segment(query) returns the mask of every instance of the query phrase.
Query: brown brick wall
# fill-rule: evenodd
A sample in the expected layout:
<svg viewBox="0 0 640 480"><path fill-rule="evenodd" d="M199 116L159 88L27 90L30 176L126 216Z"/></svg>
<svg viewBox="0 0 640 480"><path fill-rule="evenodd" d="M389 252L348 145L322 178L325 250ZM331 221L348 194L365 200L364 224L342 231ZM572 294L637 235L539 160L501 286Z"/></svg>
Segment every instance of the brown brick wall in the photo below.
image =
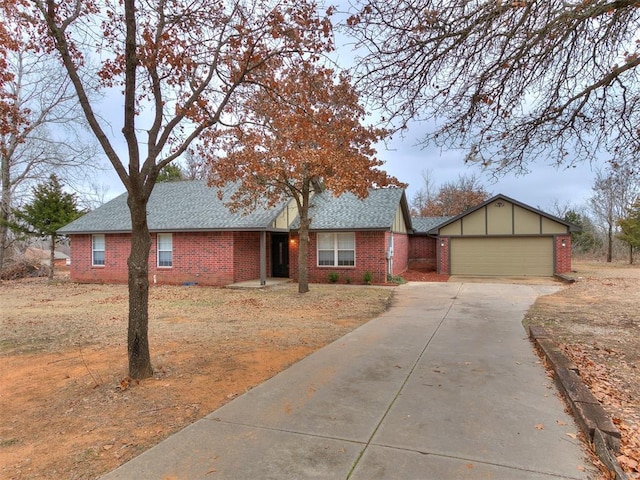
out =
<svg viewBox="0 0 640 480"><path fill-rule="evenodd" d="M392 267L392 271L393 275L399 275L408 269L409 259L410 240L408 234L393 233L394 243L394 251ZM387 233L387 246L389 241L388 238L391 234Z"/></svg>
<svg viewBox="0 0 640 480"><path fill-rule="evenodd" d="M449 254L449 250L450 240L448 237L440 237L436 242L436 247L438 252L438 256L437 273L442 274L450 274Z"/></svg>
<svg viewBox="0 0 640 480"><path fill-rule="evenodd" d="M329 274L333 272L338 273L340 283L345 283L348 278L351 284L362 284L364 272L371 272L374 283L386 283L387 269L386 251L389 232L381 231L355 231L356 252L355 267L317 266L317 233L310 233L308 262L309 278L309 283L329 283ZM290 235L293 241L290 245L290 277L297 281L298 250L299 240L297 233ZM403 235L396 234L396 240ZM401 249L403 242L399 241Z"/></svg>
<svg viewBox="0 0 640 480"><path fill-rule="evenodd" d="M562 274L571 272L571 235L558 235L555 239L555 250L556 254L555 263L555 273ZM564 240L565 246L561 246Z"/></svg>
<svg viewBox="0 0 640 480"><path fill-rule="evenodd" d="M172 234L173 244L173 267L157 267L157 234L151 234L152 242L148 265L150 284L180 284L191 282L206 285L223 285L259 277L259 252L260 232L181 232ZM71 235L71 279L78 282L99 283L127 283L127 260L130 250L130 234L106 234L105 239L105 266L91 266L91 235Z"/></svg>
<svg viewBox="0 0 640 480"><path fill-rule="evenodd" d="M437 241L434 237L423 235L412 235L409 239L408 268L413 270L424 271L434 271L437 269L436 250Z"/></svg>

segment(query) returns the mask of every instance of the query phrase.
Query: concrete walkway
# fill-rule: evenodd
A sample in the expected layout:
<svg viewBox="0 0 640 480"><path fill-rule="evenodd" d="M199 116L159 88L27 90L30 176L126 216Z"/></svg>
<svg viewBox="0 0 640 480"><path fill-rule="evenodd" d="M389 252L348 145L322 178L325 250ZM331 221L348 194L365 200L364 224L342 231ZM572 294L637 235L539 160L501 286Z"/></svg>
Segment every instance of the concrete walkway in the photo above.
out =
<svg viewBox="0 0 640 480"><path fill-rule="evenodd" d="M393 306L388 312L320 350L107 475L105 479L342 479L365 480L388 479L588 479L591 468L575 435L578 431L536 356L521 324L524 313L540 294L553 293L557 286L472 283L413 283L398 287Z"/></svg>

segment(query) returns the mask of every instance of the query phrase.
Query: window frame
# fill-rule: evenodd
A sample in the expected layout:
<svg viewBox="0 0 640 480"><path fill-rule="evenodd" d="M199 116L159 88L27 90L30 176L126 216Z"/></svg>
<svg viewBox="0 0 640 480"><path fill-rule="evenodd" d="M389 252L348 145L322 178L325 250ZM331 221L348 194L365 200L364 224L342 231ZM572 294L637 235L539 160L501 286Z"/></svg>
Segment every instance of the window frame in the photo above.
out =
<svg viewBox="0 0 640 480"><path fill-rule="evenodd" d="M166 269L173 268L173 237L172 233L158 233L156 236L156 264L157 268L161 268ZM170 264L166 265L161 265L161 253L165 253L170 251ZM170 249L162 248L161 250L161 238L168 238L170 242ZM163 262L167 262L164 259Z"/></svg>
<svg viewBox="0 0 640 480"><path fill-rule="evenodd" d="M316 266L320 268L356 268L356 237L355 232L318 232L316 240ZM340 264L340 252L353 252L353 260L348 264ZM353 248L346 249L344 248L340 248L340 237L344 237L349 236ZM321 252L332 252L333 260L331 264L321 263L321 261L327 261L325 260L321 260ZM321 248L322 238L323 236L325 240L331 236L332 249L325 248Z"/></svg>
<svg viewBox="0 0 640 480"><path fill-rule="evenodd" d="M106 263L106 238L105 234L92 234L91 240L91 244L92 248L91 251L92 263L92 267L105 267ZM96 263L96 252L102 252L102 256L101 263ZM96 239L101 237L102 244L100 249L96 247Z"/></svg>

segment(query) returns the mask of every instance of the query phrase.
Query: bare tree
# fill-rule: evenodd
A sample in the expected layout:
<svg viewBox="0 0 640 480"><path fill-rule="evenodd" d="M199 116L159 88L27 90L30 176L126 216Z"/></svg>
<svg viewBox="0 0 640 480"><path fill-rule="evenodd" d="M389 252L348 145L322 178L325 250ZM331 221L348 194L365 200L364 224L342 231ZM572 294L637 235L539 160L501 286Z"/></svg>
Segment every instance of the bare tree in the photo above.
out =
<svg viewBox="0 0 640 480"><path fill-rule="evenodd" d="M21 203L21 196L28 193L34 184L44 181L53 173L65 177L67 184L79 184L87 177L88 171L96 171L97 167L94 146L81 137L85 127L84 117L78 106L77 98L61 65L44 55L31 53L26 50L6 54L8 68L12 73L10 81L4 82L3 89L11 104L12 111L17 112L10 128L0 135L0 268L1 270L10 241L7 225L15 205Z"/></svg>
<svg viewBox="0 0 640 480"><path fill-rule="evenodd" d="M412 210L416 215L423 216L453 216L464 212L488 199L490 195L485 189L476 174L468 175L460 175L456 181L449 181L444 183L436 190L433 189L433 185L428 183L432 180L428 177L425 178L426 187L425 202L420 204L413 203Z"/></svg>
<svg viewBox="0 0 640 480"><path fill-rule="evenodd" d="M411 215L420 216L420 210L426 205L432 202L437 192L437 189L432 170L425 170L421 172L422 184L419 190L414 195L411 201Z"/></svg>
<svg viewBox="0 0 640 480"><path fill-rule="evenodd" d="M347 23L347 33L354 36L360 57L355 61L357 74L364 90L402 127L411 119L439 118L441 126L424 140L468 150L467 160L480 162L496 173L514 170L525 174L528 161L541 157L549 158L551 163L566 165L594 157L603 150L610 152L616 165L636 163L640 149L640 94L638 71L640 52L637 33L640 28L639 0L521 1L494 0L478 2L463 0L362 0L355 8Z"/></svg>
<svg viewBox="0 0 640 480"><path fill-rule="evenodd" d="M605 171L597 171L593 187L594 194L589 200L590 207L596 221L606 234L607 247L606 262L612 262L613 256L613 244L619 220L625 217L628 210L638 196L639 186L632 175L623 169L610 169Z"/></svg>
<svg viewBox="0 0 640 480"><path fill-rule="evenodd" d="M184 155L184 166L182 167L184 178L187 180L204 180L207 178L208 172L206 161L201 158L197 157L193 152L189 151Z"/></svg>

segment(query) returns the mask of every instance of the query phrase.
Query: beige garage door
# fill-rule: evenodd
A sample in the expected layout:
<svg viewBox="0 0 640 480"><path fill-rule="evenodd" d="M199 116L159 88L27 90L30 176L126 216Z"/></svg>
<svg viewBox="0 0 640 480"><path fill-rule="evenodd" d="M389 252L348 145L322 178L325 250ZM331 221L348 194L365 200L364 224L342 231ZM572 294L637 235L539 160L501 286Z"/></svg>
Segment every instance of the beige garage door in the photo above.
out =
<svg viewBox="0 0 640 480"><path fill-rule="evenodd" d="M451 238L451 273L459 275L517 276L525 275L536 276L553 276L553 239L549 237L502 237L498 238Z"/></svg>

